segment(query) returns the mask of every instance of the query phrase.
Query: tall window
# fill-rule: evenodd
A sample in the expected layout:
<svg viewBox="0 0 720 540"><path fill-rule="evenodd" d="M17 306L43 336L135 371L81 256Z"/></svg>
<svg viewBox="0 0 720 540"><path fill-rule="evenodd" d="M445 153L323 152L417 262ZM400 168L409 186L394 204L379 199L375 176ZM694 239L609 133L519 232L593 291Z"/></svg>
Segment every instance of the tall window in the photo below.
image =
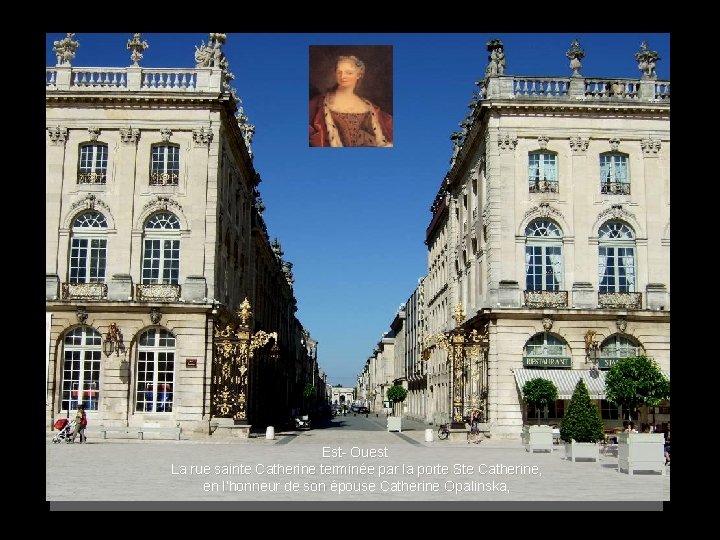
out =
<svg viewBox="0 0 720 540"><path fill-rule="evenodd" d="M526 290L538 291L545 290L556 291L561 289L562 283L562 234L559 228L554 222L544 220L535 220L528 225L525 231L526 239Z"/></svg>
<svg viewBox="0 0 720 540"><path fill-rule="evenodd" d="M136 403L135 410L139 412L172 412L174 389L174 378L175 338L168 330L152 328L139 335L138 346L136 389L135 399Z"/></svg>
<svg viewBox="0 0 720 540"><path fill-rule="evenodd" d="M105 216L99 212L92 211L79 214L73 223L70 254L69 281L71 284L101 282L105 282L106 260L107 254L106 243L107 222Z"/></svg>
<svg viewBox="0 0 720 540"><path fill-rule="evenodd" d="M106 183L108 155L108 148L107 144L95 144L85 144L80 146L80 155L78 175L78 184L84 184L88 183L95 184L102 184Z"/></svg>
<svg viewBox="0 0 720 540"><path fill-rule="evenodd" d="M566 349L565 341L560 338L546 332L535 334L526 344L524 356L531 356L554 357L562 357L569 356L565 353Z"/></svg>
<svg viewBox="0 0 720 540"><path fill-rule="evenodd" d="M628 172L628 160L627 155L614 153L610 153L600 155L600 185L601 193L606 194L619 194L630 195L630 178Z"/></svg>
<svg viewBox="0 0 720 540"><path fill-rule="evenodd" d="M150 180L150 185L178 185L179 179L179 161L180 149L178 145L156 145L152 147L152 154Z"/></svg>
<svg viewBox="0 0 720 540"><path fill-rule="evenodd" d="M619 222L608 222L599 229L599 292L635 292L635 241L633 232L626 224Z"/></svg>
<svg viewBox="0 0 720 540"><path fill-rule="evenodd" d="M529 154L528 171L529 193L544 192L558 192L557 162L557 158L556 154L548 152L533 152Z"/></svg>
<svg viewBox="0 0 720 540"><path fill-rule="evenodd" d="M177 284L179 277L179 261L180 245L179 235L180 223L176 216L170 213L159 213L150 217L146 222L143 254L142 279L142 284Z"/></svg>
<svg viewBox="0 0 720 540"><path fill-rule="evenodd" d="M76 409L79 403L83 403L85 410L98 411L101 356L101 333L88 326L80 326L67 333L64 340L61 405L61 410L68 411Z"/></svg>

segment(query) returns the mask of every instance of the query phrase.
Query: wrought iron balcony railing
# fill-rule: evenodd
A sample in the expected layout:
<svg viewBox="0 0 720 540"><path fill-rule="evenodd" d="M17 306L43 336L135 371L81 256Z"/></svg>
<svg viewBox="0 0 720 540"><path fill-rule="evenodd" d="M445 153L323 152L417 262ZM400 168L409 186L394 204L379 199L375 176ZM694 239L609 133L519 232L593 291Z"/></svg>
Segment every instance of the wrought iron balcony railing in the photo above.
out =
<svg viewBox="0 0 720 540"><path fill-rule="evenodd" d="M85 283L64 283L61 284L61 294L63 300L84 299L93 300L91 299L101 300L106 298L108 289L107 284L99 282Z"/></svg>
<svg viewBox="0 0 720 540"><path fill-rule="evenodd" d="M602 194L611 194L630 195L630 183L620 182L602 182L600 188Z"/></svg>
<svg viewBox="0 0 720 540"><path fill-rule="evenodd" d="M559 182L556 180L547 180L545 179L541 180L533 179L529 179L529 193L559 193Z"/></svg>
<svg viewBox="0 0 720 540"><path fill-rule="evenodd" d="M621 309L642 309L642 293L636 292L598 292L598 304L600 308Z"/></svg>
<svg viewBox="0 0 720 540"><path fill-rule="evenodd" d="M181 286L177 284L137 284L135 298L137 302L152 301L167 302L176 301L180 299Z"/></svg>
<svg viewBox="0 0 720 540"><path fill-rule="evenodd" d="M78 172L78 184L106 184L106 173L97 171L98 172Z"/></svg>
<svg viewBox="0 0 720 540"><path fill-rule="evenodd" d="M179 178L178 174L173 172L169 173L164 173L156 171L152 171L150 177L150 185L178 185Z"/></svg>
<svg viewBox="0 0 720 540"><path fill-rule="evenodd" d="M552 291L548 290L536 291L526 290L524 293L525 305L530 308L545 308L549 307L554 308L558 308L567 307L568 303L568 291Z"/></svg>

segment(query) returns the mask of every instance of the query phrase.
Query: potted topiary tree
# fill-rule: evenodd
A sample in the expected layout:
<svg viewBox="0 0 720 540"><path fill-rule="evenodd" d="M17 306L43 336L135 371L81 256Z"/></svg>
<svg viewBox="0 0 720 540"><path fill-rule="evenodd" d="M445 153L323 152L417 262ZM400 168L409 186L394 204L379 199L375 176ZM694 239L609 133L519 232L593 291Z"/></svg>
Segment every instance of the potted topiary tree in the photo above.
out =
<svg viewBox="0 0 720 540"><path fill-rule="evenodd" d="M670 397L670 383L653 360L643 355L618 360L605 376L606 399L622 407L629 421L642 405L656 406ZM620 433L618 437L618 469L632 475L634 470L659 470L664 475L664 438L662 433Z"/></svg>
<svg viewBox="0 0 720 540"><path fill-rule="evenodd" d="M581 378L577 384L566 412L560 426L560 435L562 440L566 441L565 445L566 457L574 462L579 458L586 458L598 461L599 451L598 442L604 439L604 426L599 409L592 403L585 383Z"/></svg>
<svg viewBox="0 0 720 540"><path fill-rule="evenodd" d="M402 385L394 385L388 389L387 394L388 398L393 404L393 414L387 418L387 427L388 431L395 431L402 432L401 414L399 404L405 400L408 392Z"/></svg>
<svg viewBox="0 0 720 540"><path fill-rule="evenodd" d="M523 385L522 392L525 402L533 405L537 413L537 425L533 426L528 425L524 426L522 438L528 452L533 452L537 450L552 451L552 427L548 425L539 425L539 419L540 409L544 408L557 399L558 395L557 388L552 381L541 378L536 378L528 381Z"/></svg>

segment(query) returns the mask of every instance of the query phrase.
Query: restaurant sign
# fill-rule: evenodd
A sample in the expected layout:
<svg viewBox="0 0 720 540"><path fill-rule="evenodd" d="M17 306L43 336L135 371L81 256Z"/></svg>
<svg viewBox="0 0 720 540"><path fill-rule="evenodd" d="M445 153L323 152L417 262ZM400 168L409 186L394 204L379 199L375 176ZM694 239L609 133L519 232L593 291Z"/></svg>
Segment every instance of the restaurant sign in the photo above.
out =
<svg viewBox="0 0 720 540"><path fill-rule="evenodd" d="M525 356L523 359L523 367L537 367L568 368L572 367L572 361L570 357L553 357L531 356Z"/></svg>

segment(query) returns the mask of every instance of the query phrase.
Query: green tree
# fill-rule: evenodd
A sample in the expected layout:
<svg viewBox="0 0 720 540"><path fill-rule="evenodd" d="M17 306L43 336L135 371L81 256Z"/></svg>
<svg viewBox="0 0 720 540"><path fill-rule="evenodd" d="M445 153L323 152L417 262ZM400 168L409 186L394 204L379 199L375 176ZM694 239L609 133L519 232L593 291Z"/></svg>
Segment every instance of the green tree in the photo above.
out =
<svg viewBox="0 0 720 540"><path fill-rule="evenodd" d="M405 400L408 392L403 386L399 385L394 385L388 389L387 394L388 399L394 403L401 402Z"/></svg>
<svg viewBox="0 0 720 540"><path fill-rule="evenodd" d="M599 409L592 403L586 385L581 378L577 384L571 399L571 401L560 426L560 435L562 439L567 442L574 440L577 442L587 442L594 443L603 440L604 436L604 426Z"/></svg>
<svg viewBox="0 0 720 540"><path fill-rule="evenodd" d="M537 417L537 423L539 424L540 409L544 408L554 401L558 398L558 393L557 388L552 381L541 378L537 378L529 380L525 383L522 389L523 399L528 403L533 405L536 411Z"/></svg>
<svg viewBox="0 0 720 540"><path fill-rule="evenodd" d="M315 387L310 383L306 383L303 389L303 394L305 397L309 397L315 394Z"/></svg>
<svg viewBox="0 0 720 540"><path fill-rule="evenodd" d="M387 396L389 400L393 402L393 416L401 416L398 404L405 400L408 392L403 386L399 385L394 385L387 390Z"/></svg>
<svg viewBox="0 0 720 540"><path fill-rule="evenodd" d="M663 374L654 360L642 355L618 360L607 373L605 379L606 399L617 405L622 406L623 413L627 412L627 420L632 420L632 415L637 413L638 409L643 405L654 407L670 397L670 382Z"/></svg>

